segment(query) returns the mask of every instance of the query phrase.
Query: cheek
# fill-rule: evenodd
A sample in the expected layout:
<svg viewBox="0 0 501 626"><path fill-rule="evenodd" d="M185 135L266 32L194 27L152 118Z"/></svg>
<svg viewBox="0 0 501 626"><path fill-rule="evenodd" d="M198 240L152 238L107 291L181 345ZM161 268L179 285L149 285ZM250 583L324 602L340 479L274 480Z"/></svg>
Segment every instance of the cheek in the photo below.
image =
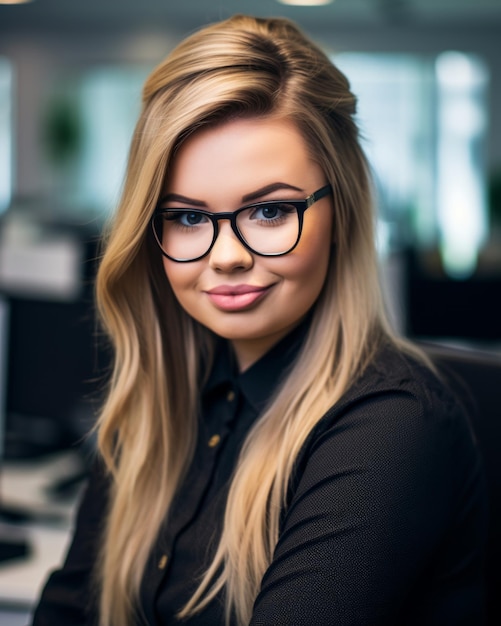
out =
<svg viewBox="0 0 501 626"><path fill-rule="evenodd" d="M325 283L332 251L331 226L328 220L324 227L312 229L312 232L305 233L304 246L300 251L302 254L302 262L301 267L298 271L298 277L299 289L298 300L302 300L303 307L307 308L311 307L315 303L319 296Z"/></svg>
<svg viewBox="0 0 501 626"><path fill-rule="evenodd" d="M284 257L284 262L281 268L276 270L283 278L287 296L295 305L302 313L314 304L322 290L327 274L331 248L330 239L323 237L316 237L307 242L312 244L295 250L288 258Z"/></svg>
<svg viewBox="0 0 501 626"><path fill-rule="evenodd" d="M199 274L196 267L196 263L189 263L185 264L172 262L168 259L164 258L163 264L166 277L176 297L180 300L186 295L186 291L195 284Z"/></svg>
<svg viewBox="0 0 501 626"><path fill-rule="evenodd" d="M304 231L304 235L296 249L296 255L293 255L294 267L299 279L308 279L316 286L323 284L326 274L332 248L331 231L330 224L325 224L325 228L321 228L315 227Z"/></svg>

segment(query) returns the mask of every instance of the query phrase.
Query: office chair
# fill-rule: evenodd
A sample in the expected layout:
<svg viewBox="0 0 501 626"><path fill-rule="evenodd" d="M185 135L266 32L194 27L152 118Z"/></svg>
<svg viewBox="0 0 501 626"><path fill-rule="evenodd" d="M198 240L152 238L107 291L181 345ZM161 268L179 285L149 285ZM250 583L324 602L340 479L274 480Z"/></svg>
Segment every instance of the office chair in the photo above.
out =
<svg viewBox="0 0 501 626"><path fill-rule="evenodd" d="M483 457L486 476L490 511L486 561L487 621L488 626L501 624L501 597L499 593L501 586L501 348L497 353L484 351L450 347L431 342L420 343L448 380L451 386L469 407L472 424Z"/></svg>

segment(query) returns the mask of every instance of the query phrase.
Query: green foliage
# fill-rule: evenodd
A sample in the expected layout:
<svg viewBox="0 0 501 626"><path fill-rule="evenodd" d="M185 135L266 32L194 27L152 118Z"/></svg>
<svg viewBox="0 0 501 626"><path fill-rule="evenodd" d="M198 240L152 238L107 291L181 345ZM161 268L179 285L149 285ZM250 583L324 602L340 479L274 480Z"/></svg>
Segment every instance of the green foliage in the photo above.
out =
<svg viewBox="0 0 501 626"><path fill-rule="evenodd" d="M43 140L49 157L56 166L62 166L66 163L73 160L79 153L82 141L82 129L80 115L77 105L71 101L69 97L60 97L54 99L47 111L43 126Z"/></svg>

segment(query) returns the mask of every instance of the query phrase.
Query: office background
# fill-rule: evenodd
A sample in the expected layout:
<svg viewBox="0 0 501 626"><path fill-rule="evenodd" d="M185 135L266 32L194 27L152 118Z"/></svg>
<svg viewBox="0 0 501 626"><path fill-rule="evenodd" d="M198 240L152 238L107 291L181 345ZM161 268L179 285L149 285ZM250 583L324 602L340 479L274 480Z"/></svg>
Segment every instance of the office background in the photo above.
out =
<svg viewBox="0 0 501 626"><path fill-rule="evenodd" d="M106 348L94 348L99 336L93 319L92 286L99 235L118 198L130 137L139 110L141 85L150 70L183 37L201 25L239 12L292 17L323 46L348 76L359 99L359 119L378 194L378 236L390 307L396 325L407 335L497 345L501 342L500 306L501 256L501 7L499 0L337 0L324 6L291 6L272 0L190 0L180 3L167 0L122 1L88 0L84 3L55 0L35 0L25 4L0 5L0 287L6 311L3 360L6 364L3 391L7 454L22 455L72 442L85 432L106 359Z"/></svg>
<svg viewBox="0 0 501 626"><path fill-rule="evenodd" d="M280 15L294 19L319 43L348 76L359 99L359 118L366 150L373 168L378 200L378 243L390 311L400 332L416 338L501 352L501 0L337 0L323 6L292 6L273 0L84 0L35 0L27 3L0 5L0 452L6 462L31 461L71 449L80 455L73 474L54 483L54 493L65 496L85 473L87 453L93 442L84 436L92 425L106 374L109 353L95 323L92 290L101 231L118 198L131 134L139 110L141 85L150 70L185 36L200 26L238 12L265 16Z"/></svg>

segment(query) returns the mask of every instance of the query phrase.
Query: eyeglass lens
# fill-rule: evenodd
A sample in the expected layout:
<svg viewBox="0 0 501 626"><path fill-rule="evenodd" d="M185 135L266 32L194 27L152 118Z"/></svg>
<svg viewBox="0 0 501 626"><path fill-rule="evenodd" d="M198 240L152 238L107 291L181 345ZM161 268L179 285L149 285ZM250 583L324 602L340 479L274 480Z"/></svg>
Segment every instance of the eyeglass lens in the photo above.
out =
<svg viewBox="0 0 501 626"><path fill-rule="evenodd" d="M250 248L259 254L278 254L285 253L295 245L299 234L299 222L298 213L295 206L287 203L267 203L244 209L235 214L237 231ZM164 252L170 257L181 260L195 259L204 255L209 249L214 239L215 222L201 212L190 210L184 211L177 209L163 211L154 218L154 226L156 237Z"/></svg>

